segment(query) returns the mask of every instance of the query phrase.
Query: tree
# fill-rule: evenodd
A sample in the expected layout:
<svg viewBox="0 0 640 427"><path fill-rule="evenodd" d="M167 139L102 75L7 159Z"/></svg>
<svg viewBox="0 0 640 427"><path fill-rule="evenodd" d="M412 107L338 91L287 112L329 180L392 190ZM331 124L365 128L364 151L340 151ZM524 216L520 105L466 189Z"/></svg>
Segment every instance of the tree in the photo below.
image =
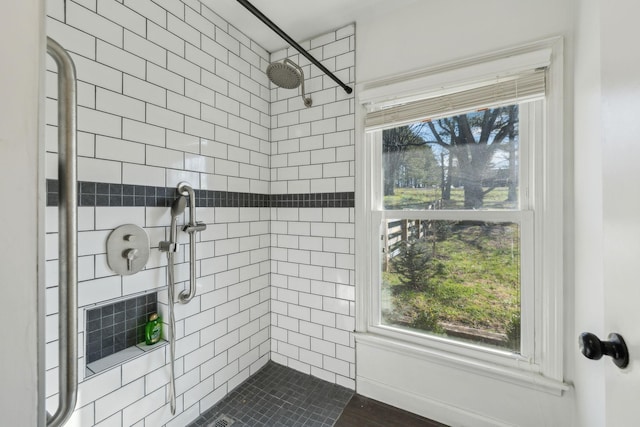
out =
<svg viewBox="0 0 640 427"><path fill-rule="evenodd" d="M445 166L445 154L442 150L440 154L441 174L441 196L442 200L450 200L451 192L451 186L452 156L450 155L446 156L447 160L447 166Z"/></svg>
<svg viewBox="0 0 640 427"><path fill-rule="evenodd" d="M438 166L432 150L424 141L422 146L412 146L408 147L403 163L403 169L404 174L403 179L406 186L418 188L423 188L438 184L439 179L438 174Z"/></svg>
<svg viewBox="0 0 640 427"><path fill-rule="evenodd" d="M412 239L403 241L399 249L399 253L392 259L393 270L399 274L399 279L403 286L395 286L394 292L399 292L405 289L409 289L417 291L429 290L429 266L432 256L426 241L421 239Z"/></svg>
<svg viewBox="0 0 640 427"><path fill-rule="evenodd" d="M507 202L517 202L518 169L516 165L517 151L517 145L515 142L516 137L515 132L515 126L512 130L512 134L510 134L509 139L514 142L509 144L508 153L508 168L509 172L508 185L508 195Z"/></svg>
<svg viewBox="0 0 640 427"><path fill-rule="evenodd" d="M418 124L413 126L413 130L424 137L426 143L437 145L448 151L451 165L452 156L456 161L457 178L464 189L464 207L468 209L477 209L483 206L484 196L496 186L492 186L485 190L482 185L483 179L491 166L495 155L499 151L510 151L509 158L515 160L515 145L518 133L518 105L512 105L454 116ZM515 167L514 162L509 161L510 167ZM449 174L453 173L450 166Z"/></svg>
<svg viewBox="0 0 640 427"><path fill-rule="evenodd" d="M403 126L395 128L387 129L382 131L383 147L384 193L385 196L394 195L395 187L401 167L405 159L406 153L408 148L414 146L425 146L425 141L408 126Z"/></svg>

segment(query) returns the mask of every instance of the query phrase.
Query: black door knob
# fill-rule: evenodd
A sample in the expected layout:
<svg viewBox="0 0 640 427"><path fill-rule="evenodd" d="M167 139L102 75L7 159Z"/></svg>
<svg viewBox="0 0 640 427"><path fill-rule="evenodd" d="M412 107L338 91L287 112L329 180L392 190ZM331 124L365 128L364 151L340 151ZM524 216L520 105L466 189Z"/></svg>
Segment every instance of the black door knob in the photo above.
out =
<svg viewBox="0 0 640 427"><path fill-rule="evenodd" d="M597 360L604 355L612 357L614 364L622 369L628 366L629 358L628 349L622 336L616 333L609 334L608 341L601 341L596 335L586 332L579 335L579 344L580 350L584 356L590 359Z"/></svg>

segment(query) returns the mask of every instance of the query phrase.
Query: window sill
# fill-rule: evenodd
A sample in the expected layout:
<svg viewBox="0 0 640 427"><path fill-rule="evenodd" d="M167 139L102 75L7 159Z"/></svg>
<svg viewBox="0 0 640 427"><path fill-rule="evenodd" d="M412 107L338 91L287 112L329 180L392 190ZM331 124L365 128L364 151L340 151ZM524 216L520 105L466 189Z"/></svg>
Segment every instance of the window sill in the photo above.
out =
<svg viewBox="0 0 640 427"><path fill-rule="evenodd" d="M560 381L545 377L537 373L499 365L455 354L450 354L443 351L427 348L399 340L370 333L355 333L356 349L359 342L388 351L395 352L402 355L408 355L415 358L480 375L496 380L513 384L557 396L561 396L566 391L570 389L570 385Z"/></svg>

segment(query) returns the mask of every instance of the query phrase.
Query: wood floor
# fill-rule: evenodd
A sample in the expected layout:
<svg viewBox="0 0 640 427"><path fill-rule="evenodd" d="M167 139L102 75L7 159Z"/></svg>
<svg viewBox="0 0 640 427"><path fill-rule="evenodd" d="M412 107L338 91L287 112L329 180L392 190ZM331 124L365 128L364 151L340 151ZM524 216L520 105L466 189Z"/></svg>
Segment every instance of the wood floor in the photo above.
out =
<svg viewBox="0 0 640 427"><path fill-rule="evenodd" d="M411 427L448 427L443 424L430 420L363 396L355 394L348 403L340 417L334 425L334 427L390 427L394 426Z"/></svg>

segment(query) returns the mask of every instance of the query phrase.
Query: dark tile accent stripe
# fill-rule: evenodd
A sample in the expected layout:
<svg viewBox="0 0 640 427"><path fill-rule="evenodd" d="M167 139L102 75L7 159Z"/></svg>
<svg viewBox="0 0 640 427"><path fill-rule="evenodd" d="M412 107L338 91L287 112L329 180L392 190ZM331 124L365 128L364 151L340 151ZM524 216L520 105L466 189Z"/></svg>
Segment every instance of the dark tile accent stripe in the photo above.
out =
<svg viewBox="0 0 640 427"><path fill-rule="evenodd" d="M178 193L175 188L120 184L88 182L78 182L78 206L137 206L170 207ZM59 200L59 188L57 180L47 180L47 206L58 206Z"/></svg>
<svg viewBox="0 0 640 427"><path fill-rule="evenodd" d="M196 207L276 207L309 208L355 207L355 192L318 193L306 194L278 194L274 195L207 190L195 190L196 202ZM177 190L173 187L164 187L88 182L78 182L78 206L133 206L170 207L177 195ZM47 180L47 206L58 206L59 200L59 188L57 180Z"/></svg>
<svg viewBox="0 0 640 427"><path fill-rule="evenodd" d="M269 195L252 193L227 192L223 191L203 190L194 190L196 198L196 207L270 207L270 200Z"/></svg>
<svg viewBox="0 0 640 427"><path fill-rule="evenodd" d="M92 309L86 311L86 363L90 363L145 341L145 328L149 315L157 311L157 293L148 294Z"/></svg>
<svg viewBox="0 0 640 427"><path fill-rule="evenodd" d="M311 208L315 208L350 207L354 207L354 199L355 197L353 192L338 192L334 193L323 193L301 194L278 194L270 196L270 207L276 207Z"/></svg>

